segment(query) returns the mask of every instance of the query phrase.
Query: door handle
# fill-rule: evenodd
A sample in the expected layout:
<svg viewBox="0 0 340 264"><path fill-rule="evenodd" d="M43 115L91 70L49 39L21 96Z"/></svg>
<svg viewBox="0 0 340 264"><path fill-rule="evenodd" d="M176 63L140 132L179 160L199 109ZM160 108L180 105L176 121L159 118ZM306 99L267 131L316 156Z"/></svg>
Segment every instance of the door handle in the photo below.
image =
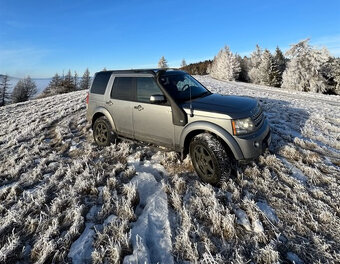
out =
<svg viewBox="0 0 340 264"><path fill-rule="evenodd" d="M138 111L142 111L144 108L140 105L136 106L134 106L134 109L137 109Z"/></svg>
<svg viewBox="0 0 340 264"><path fill-rule="evenodd" d="M113 105L113 102L111 101L107 101L106 104L109 105Z"/></svg>

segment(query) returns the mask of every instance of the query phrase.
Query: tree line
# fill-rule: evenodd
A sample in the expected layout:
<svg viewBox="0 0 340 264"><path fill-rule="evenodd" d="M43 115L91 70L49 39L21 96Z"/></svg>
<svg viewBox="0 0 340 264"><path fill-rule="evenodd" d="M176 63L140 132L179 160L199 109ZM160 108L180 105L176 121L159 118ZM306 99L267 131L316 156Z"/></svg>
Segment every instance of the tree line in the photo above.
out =
<svg viewBox="0 0 340 264"><path fill-rule="evenodd" d="M80 79L75 71L73 76L70 69L66 75L59 76L57 72L42 93L37 97L39 98L47 97L58 94L66 93L79 90L89 89L91 84L91 80L90 73L88 69L86 70ZM12 92L10 92L11 85L8 75L0 75L0 107L10 103L14 103L23 102L33 98L37 93L37 87L35 81L30 78L30 76L27 77L18 81L14 88Z"/></svg>
<svg viewBox="0 0 340 264"><path fill-rule="evenodd" d="M273 55L267 48L263 50L258 45L249 58L245 56L242 58L238 55L231 52L228 46L225 46L215 57L208 72L210 72L211 76L218 79L233 81L243 81L258 84L276 87L280 87L292 90L332 94L340 94L340 58L336 58L331 56L326 48L320 49L314 47L309 44L309 38L294 44L291 47L284 55L281 50L277 47Z"/></svg>
<svg viewBox="0 0 340 264"><path fill-rule="evenodd" d="M57 72L51 80L48 86L47 86L39 97L40 98L51 96L58 94L66 93L81 90L89 89L91 84L91 80L90 73L88 69L86 69L83 75L79 81L78 75L76 71L75 71L73 76L70 69L67 74L60 76Z"/></svg>
<svg viewBox="0 0 340 264"><path fill-rule="evenodd" d="M28 100L34 96L37 92L36 84L35 83L29 76L25 78L18 81L18 82L11 93L10 92L11 85L10 84L8 75L0 75L0 107L10 103L14 103L23 102Z"/></svg>
<svg viewBox="0 0 340 264"><path fill-rule="evenodd" d="M190 74L204 75L209 74L214 78L222 80L246 82L293 90L331 94L336 94L340 95L340 58L332 57L326 48L320 49L314 47L309 44L309 38L295 44L284 54L278 46L273 54L267 49L263 49L258 45L248 58L247 56L241 57L240 55L232 53L228 46L221 49L212 61L208 60L201 62L187 65L184 58L180 69L187 71ZM161 68L168 68L166 61L163 56L157 65Z"/></svg>

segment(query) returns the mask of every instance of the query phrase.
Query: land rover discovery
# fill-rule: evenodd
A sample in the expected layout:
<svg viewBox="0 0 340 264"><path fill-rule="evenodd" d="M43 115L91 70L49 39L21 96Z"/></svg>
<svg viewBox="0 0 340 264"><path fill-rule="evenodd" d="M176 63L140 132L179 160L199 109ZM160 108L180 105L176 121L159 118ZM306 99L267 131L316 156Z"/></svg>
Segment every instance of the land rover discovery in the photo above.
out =
<svg viewBox="0 0 340 264"><path fill-rule="evenodd" d="M269 126L258 102L250 98L212 93L194 78L185 72L171 69L164 70L158 69L154 70L128 70L104 71L96 73L91 87L87 96L87 119L92 125L94 140L100 146L108 146L116 137L123 137L154 144L168 148L181 153L182 158L189 154L196 172L204 182L215 184L230 176L232 161L242 161L254 159L264 152L270 143L271 138Z"/></svg>

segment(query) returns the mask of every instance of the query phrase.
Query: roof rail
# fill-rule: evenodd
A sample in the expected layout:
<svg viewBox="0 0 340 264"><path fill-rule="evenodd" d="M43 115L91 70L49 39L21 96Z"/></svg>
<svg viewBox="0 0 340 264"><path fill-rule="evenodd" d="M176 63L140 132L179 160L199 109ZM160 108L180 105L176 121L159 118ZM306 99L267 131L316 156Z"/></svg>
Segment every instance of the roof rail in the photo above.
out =
<svg viewBox="0 0 340 264"><path fill-rule="evenodd" d="M178 69L170 68L157 68L155 69L139 69L121 70L113 70L107 71L107 72L119 74L139 73L146 73L151 74L155 76L158 74L163 73L167 71L175 71Z"/></svg>

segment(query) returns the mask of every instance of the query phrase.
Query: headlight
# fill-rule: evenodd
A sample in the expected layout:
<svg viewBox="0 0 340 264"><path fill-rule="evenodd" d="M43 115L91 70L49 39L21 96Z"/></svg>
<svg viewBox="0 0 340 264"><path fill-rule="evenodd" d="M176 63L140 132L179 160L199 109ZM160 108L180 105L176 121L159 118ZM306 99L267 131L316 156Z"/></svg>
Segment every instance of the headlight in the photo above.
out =
<svg viewBox="0 0 340 264"><path fill-rule="evenodd" d="M243 119L238 119L232 120L232 124L233 132L234 135L241 135L250 133L254 131L255 130L255 126L251 118L247 118Z"/></svg>

